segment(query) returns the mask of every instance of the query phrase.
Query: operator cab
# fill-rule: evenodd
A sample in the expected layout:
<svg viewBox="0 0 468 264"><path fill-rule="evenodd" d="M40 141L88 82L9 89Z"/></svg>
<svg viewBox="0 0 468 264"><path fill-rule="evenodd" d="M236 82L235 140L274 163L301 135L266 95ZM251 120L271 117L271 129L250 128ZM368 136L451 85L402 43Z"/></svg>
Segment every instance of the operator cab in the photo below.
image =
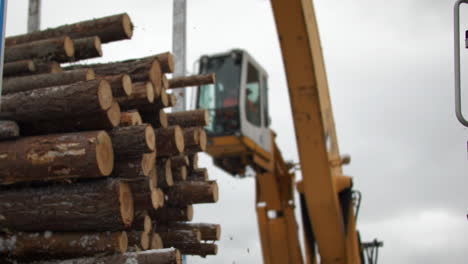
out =
<svg viewBox="0 0 468 264"><path fill-rule="evenodd" d="M246 165L258 165L254 160L260 160L268 163L271 159L271 132L269 128L270 120L268 112L268 96L267 73L246 51L237 49L229 52L207 56L202 56L200 59L199 74L216 73L216 83L198 87L196 108L208 109L211 123L205 128L209 137L207 152L212 155L216 165L234 175L243 176Z"/></svg>

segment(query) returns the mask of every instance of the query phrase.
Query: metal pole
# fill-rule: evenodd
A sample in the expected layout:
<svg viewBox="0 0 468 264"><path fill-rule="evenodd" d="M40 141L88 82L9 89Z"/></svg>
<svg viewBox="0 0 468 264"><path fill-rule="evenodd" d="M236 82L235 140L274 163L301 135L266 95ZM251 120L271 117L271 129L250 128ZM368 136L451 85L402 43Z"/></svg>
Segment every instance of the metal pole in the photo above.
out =
<svg viewBox="0 0 468 264"><path fill-rule="evenodd" d="M184 76L186 72L186 0L173 0L173 52L175 59L175 67L173 76L176 77L180 76ZM172 108L174 112L186 110L186 92L184 88L180 88L178 89L174 89L174 93L176 97L177 101L176 106Z"/></svg>
<svg viewBox="0 0 468 264"><path fill-rule="evenodd" d="M7 5L7 0L0 0L0 24L1 22L0 29L0 76L3 76L4 53L5 33L6 25ZM0 79L0 107L1 109L1 105L2 85L2 79Z"/></svg>
<svg viewBox="0 0 468 264"><path fill-rule="evenodd" d="M28 22L28 27L27 29L28 33L35 31L37 31L40 29L40 25L41 5L41 0L29 0Z"/></svg>

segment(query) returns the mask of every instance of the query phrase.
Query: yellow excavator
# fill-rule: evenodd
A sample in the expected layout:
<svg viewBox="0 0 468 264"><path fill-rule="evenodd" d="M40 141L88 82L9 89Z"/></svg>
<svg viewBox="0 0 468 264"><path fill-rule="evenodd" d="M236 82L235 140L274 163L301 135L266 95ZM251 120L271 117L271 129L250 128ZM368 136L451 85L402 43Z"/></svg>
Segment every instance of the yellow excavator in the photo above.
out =
<svg viewBox="0 0 468 264"><path fill-rule="evenodd" d="M271 0L286 72L300 161L299 166L285 162L275 140L275 133L269 128L270 122L268 107L268 75L258 62L245 51L239 49L215 55L202 56L199 61L199 73L216 73L217 83L198 87L196 98L196 108L208 109L211 121L206 128L209 138L208 152L212 157L215 165L236 177L245 177L247 167L255 172L256 192L256 208L264 263L311 263L338 264L377 263L378 249L384 244L376 240L362 244L355 226L361 195L352 189L352 178L343 174L342 165L349 163L350 157L340 156L336 135L324 63L312 0ZM295 208L294 193L299 192L304 242L305 260L301 251L297 222L294 212ZM294 169L301 169L302 180L296 183Z"/></svg>

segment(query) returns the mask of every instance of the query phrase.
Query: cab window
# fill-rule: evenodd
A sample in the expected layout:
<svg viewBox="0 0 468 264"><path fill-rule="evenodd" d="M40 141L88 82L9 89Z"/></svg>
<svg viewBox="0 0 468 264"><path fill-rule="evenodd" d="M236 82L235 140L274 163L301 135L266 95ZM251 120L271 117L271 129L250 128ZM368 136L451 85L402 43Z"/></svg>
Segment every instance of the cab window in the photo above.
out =
<svg viewBox="0 0 468 264"><path fill-rule="evenodd" d="M247 80L245 92L245 107L247 120L254 125L260 127L261 125L261 106L260 85L260 81L259 74L256 68L250 63L248 63L247 72Z"/></svg>

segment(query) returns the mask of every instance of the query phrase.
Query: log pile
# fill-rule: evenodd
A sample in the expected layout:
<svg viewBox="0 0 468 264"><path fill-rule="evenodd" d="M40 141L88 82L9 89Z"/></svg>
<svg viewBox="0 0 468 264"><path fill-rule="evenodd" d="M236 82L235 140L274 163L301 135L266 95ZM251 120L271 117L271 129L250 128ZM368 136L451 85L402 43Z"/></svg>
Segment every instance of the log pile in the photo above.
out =
<svg viewBox="0 0 468 264"><path fill-rule="evenodd" d="M195 203L215 203L218 199L218 187L216 182L208 180L206 169L197 168L197 153L205 150L207 142L206 134L203 128L209 122L206 110L166 113L165 109L175 104L174 99L167 90L176 86L214 82L214 76L192 76L171 81L164 75L172 73L174 66L173 56L169 52L118 62L61 67L60 63L72 62L102 56L101 44L131 38L133 26L127 14L121 14L6 38L5 63L0 121L0 263L181 263L181 254L206 256L217 254L217 246L212 242L220 238L220 225L191 223Z"/></svg>

